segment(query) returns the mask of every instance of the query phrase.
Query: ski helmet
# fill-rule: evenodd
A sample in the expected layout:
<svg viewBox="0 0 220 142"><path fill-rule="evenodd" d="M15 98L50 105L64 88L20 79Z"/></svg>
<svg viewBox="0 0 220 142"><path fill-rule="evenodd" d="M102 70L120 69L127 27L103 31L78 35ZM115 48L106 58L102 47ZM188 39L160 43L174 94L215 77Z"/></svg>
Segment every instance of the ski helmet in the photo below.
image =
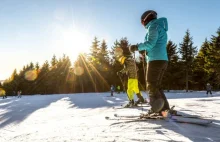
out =
<svg viewBox="0 0 220 142"><path fill-rule="evenodd" d="M132 55L131 54L131 53L128 47L124 47L123 49L122 47L123 53L123 55L127 57Z"/></svg>
<svg viewBox="0 0 220 142"><path fill-rule="evenodd" d="M142 25L146 26L151 20L156 19L157 19L157 13L156 12L152 10L147 10L149 11L146 11L142 14L141 19L141 21Z"/></svg>

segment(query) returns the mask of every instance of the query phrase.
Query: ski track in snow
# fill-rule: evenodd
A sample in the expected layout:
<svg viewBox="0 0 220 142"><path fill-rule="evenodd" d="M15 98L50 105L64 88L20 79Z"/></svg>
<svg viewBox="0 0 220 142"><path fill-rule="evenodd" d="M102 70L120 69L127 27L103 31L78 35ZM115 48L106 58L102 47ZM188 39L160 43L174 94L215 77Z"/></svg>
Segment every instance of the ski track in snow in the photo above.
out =
<svg viewBox="0 0 220 142"><path fill-rule="evenodd" d="M126 94L114 94L114 97L109 97L111 93L91 93L51 95L44 95L22 96L22 98L12 97L0 100L0 142L81 142L79 141L88 142L134 142L145 141L168 142L174 141L181 142L189 142L193 141L200 142L220 142L220 115L219 111L220 99L220 92L213 92L214 97L207 97L205 91L201 91L185 93L182 91L175 91L167 93L165 93L168 98L170 105L176 105L175 109L187 114L192 114L208 116L213 116L214 122L207 127L182 123L176 123L171 121L161 120L134 121L130 120L106 120L104 116L114 117L115 113L123 115L135 115L146 112L148 108L116 109L112 108L127 103L127 98ZM148 96L143 92L144 97Z"/></svg>

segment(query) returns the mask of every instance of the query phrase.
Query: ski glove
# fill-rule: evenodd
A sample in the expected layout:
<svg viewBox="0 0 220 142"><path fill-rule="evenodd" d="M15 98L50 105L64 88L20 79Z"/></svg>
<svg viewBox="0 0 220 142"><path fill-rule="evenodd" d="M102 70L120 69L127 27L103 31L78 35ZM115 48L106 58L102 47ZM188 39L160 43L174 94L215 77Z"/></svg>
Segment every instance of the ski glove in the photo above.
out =
<svg viewBox="0 0 220 142"><path fill-rule="evenodd" d="M138 45L131 45L129 48L130 52L134 52L138 50Z"/></svg>

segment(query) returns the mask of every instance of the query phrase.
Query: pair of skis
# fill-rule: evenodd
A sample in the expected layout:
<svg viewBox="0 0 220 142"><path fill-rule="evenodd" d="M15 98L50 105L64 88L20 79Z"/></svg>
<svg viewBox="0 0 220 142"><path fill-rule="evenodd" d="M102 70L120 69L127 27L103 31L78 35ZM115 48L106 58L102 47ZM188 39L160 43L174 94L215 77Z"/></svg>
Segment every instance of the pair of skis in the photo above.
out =
<svg viewBox="0 0 220 142"><path fill-rule="evenodd" d="M211 121L213 120L207 119L212 117L213 116L205 117L206 116L192 115L178 114L177 112L174 114L167 112L165 112L161 114L163 115L148 114L132 115L126 115L114 114L114 117L105 117L105 119L110 120L116 120L121 121L119 120L126 121L124 120L133 121L146 121L150 119L157 120L165 120L173 122L182 123L194 124L198 125L207 126L213 122Z"/></svg>
<svg viewBox="0 0 220 142"><path fill-rule="evenodd" d="M147 103L141 103L143 104L133 105L135 106L126 107L122 105L120 106L116 106L112 108L114 109L120 109L133 108L138 108L149 107L151 106Z"/></svg>
<svg viewBox="0 0 220 142"><path fill-rule="evenodd" d="M212 120L206 119L201 117L193 116L188 115L190 116L185 115L181 116L182 115L173 115L170 117L166 117L168 118L161 116L154 116L140 117L140 115L137 116L133 115L128 115L124 116L122 115L117 114L113 115L115 116L114 118L110 117L105 117L105 119L110 120L122 120L139 121L146 121L150 119L159 120L167 120L172 122L183 123L194 124L199 125L206 126L212 123Z"/></svg>

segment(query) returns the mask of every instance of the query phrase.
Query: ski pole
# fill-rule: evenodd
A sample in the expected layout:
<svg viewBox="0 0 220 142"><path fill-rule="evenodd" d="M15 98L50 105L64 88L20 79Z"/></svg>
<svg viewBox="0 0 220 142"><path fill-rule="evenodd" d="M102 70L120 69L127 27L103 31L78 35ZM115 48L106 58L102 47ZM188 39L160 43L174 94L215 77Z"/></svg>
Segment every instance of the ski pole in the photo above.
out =
<svg viewBox="0 0 220 142"><path fill-rule="evenodd" d="M145 52L141 55L143 56L142 59L142 65L144 74L144 78L145 88L144 87L145 91L147 89L146 86L146 72L145 68L146 70L145 63L145 57L146 51L143 51Z"/></svg>
<svg viewBox="0 0 220 142"><path fill-rule="evenodd" d="M118 75L123 86L124 92L125 90L126 92L124 83L120 75Z"/></svg>
<svg viewBox="0 0 220 142"><path fill-rule="evenodd" d="M141 54L142 58L142 64L144 75L144 83L145 83L144 87L145 85L144 89L146 94L147 94L147 95L149 99L149 96L147 92L147 87L146 76L146 72L145 59L146 51L145 50L143 51L138 52Z"/></svg>

